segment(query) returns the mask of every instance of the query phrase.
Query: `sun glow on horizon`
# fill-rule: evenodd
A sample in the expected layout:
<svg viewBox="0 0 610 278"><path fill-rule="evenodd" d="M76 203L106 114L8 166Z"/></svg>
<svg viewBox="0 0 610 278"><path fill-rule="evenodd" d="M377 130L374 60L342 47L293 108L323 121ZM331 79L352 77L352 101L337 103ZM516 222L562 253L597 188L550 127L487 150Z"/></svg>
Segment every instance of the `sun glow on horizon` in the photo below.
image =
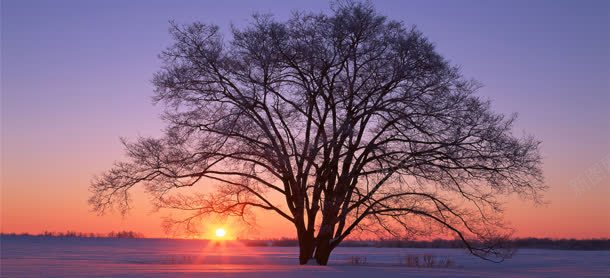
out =
<svg viewBox="0 0 610 278"><path fill-rule="evenodd" d="M218 238L224 238L226 235L226 230L222 228L219 228L215 230L215 236Z"/></svg>

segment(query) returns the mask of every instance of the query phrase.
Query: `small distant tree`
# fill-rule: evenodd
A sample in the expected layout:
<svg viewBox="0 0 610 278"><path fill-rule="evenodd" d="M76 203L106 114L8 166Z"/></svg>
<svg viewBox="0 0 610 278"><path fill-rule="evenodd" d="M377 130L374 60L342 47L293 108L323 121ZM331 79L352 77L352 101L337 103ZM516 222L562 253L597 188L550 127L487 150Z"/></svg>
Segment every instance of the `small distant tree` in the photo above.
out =
<svg viewBox="0 0 610 278"><path fill-rule="evenodd" d="M217 26L198 23L183 26L172 24L170 30L174 43L160 55L164 66L154 77L155 101L164 105L167 128L163 138L139 138L134 142L124 142L130 161L119 163L92 182L90 203L98 213L114 207L125 213L129 207L129 192L136 184L143 184L157 207L190 211L188 218L172 221L189 229L205 217L214 215L245 216L254 208L279 214L295 227L300 247L299 262L304 265L313 256L318 264L326 265L330 254L347 236L356 231L396 237L453 234L476 256L492 260L502 259L506 255L498 244L508 231L500 222L500 196L512 193L537 200L543 187L538 141L530 137L515 137L510 129L515 118L493 113L488 102L475 95L478 83L463 78L459 70L438 54L431 43L418 30L380 16L370 4L348 3L334 6L332 14L295 13L289 20L280 23L270 16L256 15L251 25L244 28L232 28L232 40L224 40ZM215 190L190 194L180 193L182 189L213 184L218 184Z"/></svg>

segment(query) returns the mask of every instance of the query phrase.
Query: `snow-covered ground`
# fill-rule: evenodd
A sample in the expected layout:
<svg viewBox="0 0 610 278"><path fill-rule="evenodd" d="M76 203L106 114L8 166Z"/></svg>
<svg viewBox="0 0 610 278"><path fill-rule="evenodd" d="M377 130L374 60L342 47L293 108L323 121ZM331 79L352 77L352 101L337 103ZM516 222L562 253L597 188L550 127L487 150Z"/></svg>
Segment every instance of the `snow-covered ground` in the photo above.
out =
<svg viewBox="0 0 610 278"><path fill-rule="evenodd" d="M1 265L0 272L2 277L266 277L287 277L291 278L306 277L375 277L379 278L400 277L610 277L610 251L572 251L521 249L513 258L498 264L484 261L466 254L463 250L451 249L348 248L338 248L333 254L328 266L307 265L302 267L297 264L297 249L293 247L249 247L236 244L212 244L203 241L144 239L103 239L2 237L0 241L1 255ZM456 265L449 267L422 268L405 266L405 257L420 257L431 254L438 259L451 259ZM365 260L366 264L354 264L354 260Z"/></svg>

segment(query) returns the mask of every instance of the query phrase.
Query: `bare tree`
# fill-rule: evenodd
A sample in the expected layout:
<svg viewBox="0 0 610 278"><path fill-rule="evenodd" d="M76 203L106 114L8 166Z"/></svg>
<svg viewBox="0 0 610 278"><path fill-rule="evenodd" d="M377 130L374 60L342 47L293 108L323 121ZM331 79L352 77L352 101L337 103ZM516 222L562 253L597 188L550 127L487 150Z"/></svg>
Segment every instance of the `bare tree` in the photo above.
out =
<svg viewBox="0 0 610 278"><path fill-rule="evenodd" d="M90 204L100 213L114 206L123 212L128 210L130 188L142 183L158 207L190 211L188 218L172 222L190 227L209 215L246 216L253 208L275 212L294 225L300 246L299 263L304 264L314 256L318 264L326 265L331 252L352 232L361 231L400 237L451 234L462 240L473 255L492 260L502 259L505 254L497 243L510 232L502 225L500 196L513 193L536 200L543 189L539 143L531 137L515 137L510 128L515 119L491 112L489 103L476 96L477 83L463 78L458 70L435 52L434 47L418 30L380 16L370 4L350 3L335 6L331 15L296 13L286 22L278 22L270 16L256 15L249 27L232 29L232 41L224 40L217 26L195 23L183 26L172 24L170 31L175 43L160 55L164 65L154 78L156 89L155 101L166 106L164 118L168 125L163 139L141 138L125 145L130 162L119 163L92 182ZM185 194L180 189L212 183L220 184L213 192Z"/></svg>

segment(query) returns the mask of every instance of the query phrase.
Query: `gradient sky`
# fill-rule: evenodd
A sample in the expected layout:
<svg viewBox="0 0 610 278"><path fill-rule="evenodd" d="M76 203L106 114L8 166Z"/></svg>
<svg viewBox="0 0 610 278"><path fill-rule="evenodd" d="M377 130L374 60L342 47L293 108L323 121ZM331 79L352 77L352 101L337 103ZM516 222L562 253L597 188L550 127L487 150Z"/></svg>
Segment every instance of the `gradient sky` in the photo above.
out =
<svg viewBox="0 0 610 278"><path fill-rule="evenodd" d="M168 20L186 24L196 20L218 24L226 32L231 24L246 25L255 11L275 14L278 19L286 19L292 10L328 11L328 1L33 1L2 0L1 5L1 171L0 212L2 232L30 232L75 230L86 232L103 232L122 229L138 231L150 236L161 236L160 219L164 214L151 213L146 196L135 198L135 209L125 217L115 214L100 216L90 212L87 203L89 182L92 176L109 168L113 162L124 157L119 137L153 136L161 134L163 124L158 117L162 108L151 105L152 75L161 65L156 55L171 43L168 33ZM547 205L540 206L515 198L507 199L506 218L517 231L517 236L575 237L579 238L610 237L610 1L386 1L373 1L381 13L410 25L415 24L434 43L441 54L461 67L465 76L479 80L484 85L479 94L493 101L494 110L507 114L515 112L520 115L514 132L532 134L543 141L542 149L546 182L551 188L546 194ZM258 230L252 237L294 236L290 226L275 224L280 219L272 216L260 220Z"/></svg>

